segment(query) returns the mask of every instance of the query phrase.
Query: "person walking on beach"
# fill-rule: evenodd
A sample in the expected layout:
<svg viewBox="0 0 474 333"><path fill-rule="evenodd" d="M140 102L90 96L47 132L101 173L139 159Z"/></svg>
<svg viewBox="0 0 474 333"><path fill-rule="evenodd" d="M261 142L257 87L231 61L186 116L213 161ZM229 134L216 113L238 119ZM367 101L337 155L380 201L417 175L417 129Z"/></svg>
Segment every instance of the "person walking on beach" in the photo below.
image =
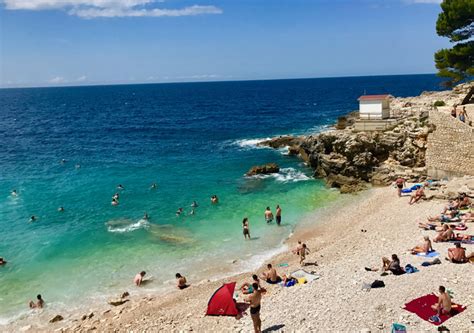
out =
<svg viewBox="0 0 474 333"><path fill-rule="evenodd" d="M267 207L264 213L265 219L265 220L267 223L271 223L273 220L273 214L270 208L271 207Z"/></svg>
<svg viewBox="0 0 474 333"><path fill-rule="evenodd" d="M300 265L302 266L304 265L304 261L306 257L307 254L309 254L309 250L306 245L307 244L303 243L301 248L299 252L300 258Z"/></svg>
<svg viewBox="0 0 474 333"><path fill-rule="evenodd" d="M459 120L465 123L466 122L466 118L468 118L465 106L464 106L459 113L458 118L459 116Z"/></svg>
<svg viewBox="0 0 474 333"><path fill-rule="evenodd" d="M134 279L134 282L136 286L140 286L142 283L143 279L146 274L146 272L144 271L142 271L136 275Z"/></svg>
<svg viewBox="0 0 474 333"><path fill-rule="evenodd" d="M281 209L279 205L277 205L276 208L276 221L277 225L280 225L281 223Z"/></svg>
<svg viewBox="0 0 474 333"><path fill-rule="evenodd" d="M267 291L263 288L260 288L258 283L252 283L253 293L248 296L246 300L250 305L250 312L254 328L254 333L261 333L261 320L260 316L261 304L262 295Z"/></svg>
<svg viewBox="0 0 474 333"><path fill-rule="evenodd" d="M249 222L247 217L245 217L242 222L243 231L244 239L249 239L251 238L249 228Z"/></svg>

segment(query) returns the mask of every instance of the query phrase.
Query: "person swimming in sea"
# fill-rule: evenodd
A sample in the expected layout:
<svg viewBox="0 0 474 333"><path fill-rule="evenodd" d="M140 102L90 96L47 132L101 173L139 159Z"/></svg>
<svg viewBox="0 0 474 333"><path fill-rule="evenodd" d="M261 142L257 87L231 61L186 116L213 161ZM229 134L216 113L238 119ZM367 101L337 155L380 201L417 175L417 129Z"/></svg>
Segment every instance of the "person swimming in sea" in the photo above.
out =
<svg viewBox="0 0 474 333"><path fill-rule="evenodd" d="M16 189L13 189L11 192L11 195L15 197L19 194L17 192Z"/></svg>
<svg viewBox="0 0 474 333"><path fill-rule="evenodd" d="M176 212L176 216L178 216L178 217L183 213L184 209L180 207Z"/></svg>
<svg viewBox="0 0 474 333"><path fill-rule="evenodd" d="M2 266L6 264L8 262L2 257L0 257L0 266Z"/></svg>
<svg viewBox="0 0 474 333"><path fill-rule="evenodd" d="M125 188L124 189L123 185L119 184L118 186L117 184L117 189L120 190L124 190Z"/></svg>
<svg viewBox="0 0 474 333"><path fill-rule="evenodd" d="M30 222L35 222L37 220L36 216L32 215L30 218L29 222L32 223Z"/></svg>
<svg viewBox="0 0 474 333"><path fill-rule="evenodd" d="M118 200L114 198L112 198L112 200L111 205L116 206L119 204Z"/></svg>
<svg viewBox="0 0 474 333"><path fill-rule="evenodd" d="M149 219L149 214L148 216L147 212L145 212L143 218L143 220L148 221Z"/></svg>
<svg viewBox="0 0 474 333"><path fill-rule="evenodd" d="M65 207L61 206L56 210L59 212L64 212L64 208Z"/></svg>
<svg viewBox="0 0 474 333"><path fill-rule="evenodd" d="M217 204L219 200L217 196L218 195L212 195L211 198L211 203L213 204Z"/></svg>
<svg viewBox="0 0 474 333"><path fill-rule="evenodd" d="M190 215L194 215L195 214L195 210L196 209L192 208L189 214Z"/></svg>
<svg viewBox="0 0 474 333"><path fill-rule="evenodd" d="M152 183L151 187L149 188L152 189L156 189L157 188L157 184L156 183Z"/></svg>
<svg viewBox="0 0 474 333"><path fill-rule="evenodd" d="M249 222L247 217L245 217L242 222L243 231L244 239L249 239L251 238L249 228Z"/></svg>
<svg viewBox="0 0 474 333"><path fill-rule="evenodd" d="M65 164L67 162L66 159L62 159L60 162L60 164Z"/></svg>
<svg viewBox="0 0 474 333"><path fill-rule="evenodd" d="M119 199L119 193L115 193L112 197L112 199L114 199L118 201Z"/></svg>
<svg viewBox="0 0 474 333"><path fill-rule="evenodd" d="M195 201L193 201L193 204L192 202L191 207L196 208L198 207L198 203Z"/></svg>

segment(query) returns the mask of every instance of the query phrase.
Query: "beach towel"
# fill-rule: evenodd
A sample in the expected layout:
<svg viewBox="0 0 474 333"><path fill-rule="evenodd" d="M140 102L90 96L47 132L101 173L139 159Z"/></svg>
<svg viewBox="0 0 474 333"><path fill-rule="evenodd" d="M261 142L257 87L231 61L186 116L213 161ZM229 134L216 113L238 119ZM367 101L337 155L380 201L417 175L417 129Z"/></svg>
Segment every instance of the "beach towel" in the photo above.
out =
<svg viewBox="0 0 474 333"><path fill-rule="evenodd" d="M474 236L472 235L465 235L458 234L455 238L448 241L449 242L453 243L460 242L464 244L474 244ZM470 238L466 239L462 239L467 236Z"/></svg>
<svg viewBox="0 0 474 333"><path fill-rule="evenodd" d="M418 253L415 255L422 257L430 258L439 256L439 253L435 251L430 251L432 252L429 252L425 253L427 252Z"/></svg>
<svg viewBox="0 0 474 333"><path fill-rule="evenodd" d="M468 229L469 228L465 225L459 225L455 227L455 230L463 231Z"/></svg>
<svg viewBox="0 0 474 333"><path fill-rule="evenodd" d="M404 309L417 315L422 319L429 322L430 317L435 316L437 313L430 307L435 304L439 301L437 296L433 294L429 294L415 299L404 305ZM454 303L452 305L452 310L450 315L443 315L439 316L439 321L431 323L437 326L441 324L452 317L464 311L467 308Z"/></svg>
<svg viewBox="0 0 474 333"><path fill-rule="evenodd" d="M320 276L307 272L304 270L300 269L291 273L290 276L298 280L298 281L301 279L305 279L307 283L308 282L311 282L315 280L319 279Z"/></svg>

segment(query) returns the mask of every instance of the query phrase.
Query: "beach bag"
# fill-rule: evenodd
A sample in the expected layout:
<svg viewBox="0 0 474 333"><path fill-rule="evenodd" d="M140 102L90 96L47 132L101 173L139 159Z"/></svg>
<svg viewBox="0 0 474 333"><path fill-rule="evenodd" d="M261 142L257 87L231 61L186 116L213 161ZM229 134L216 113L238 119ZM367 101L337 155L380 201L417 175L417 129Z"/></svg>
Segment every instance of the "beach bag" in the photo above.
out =
<svg viewBox="0 0 474 333"><path fill-rule="evenodd" d="M371 285L371 288L380 288L385 287L385 285L383 281L379 280L375 280Z"/></svg>
<svg viewBox="0 0 474 333"><path fill-rule="evenodd" d="M406 327L404 325L396 323L393 323L391 333L406 333Z"/></svg>
<svg viewBox="0 0 474 333"><path fill-rule="evenodd" d="M417 269L413 266L409 264L408 263L405 267L405 272L409 274L412 273L418 272L418 269Z"/></svg>

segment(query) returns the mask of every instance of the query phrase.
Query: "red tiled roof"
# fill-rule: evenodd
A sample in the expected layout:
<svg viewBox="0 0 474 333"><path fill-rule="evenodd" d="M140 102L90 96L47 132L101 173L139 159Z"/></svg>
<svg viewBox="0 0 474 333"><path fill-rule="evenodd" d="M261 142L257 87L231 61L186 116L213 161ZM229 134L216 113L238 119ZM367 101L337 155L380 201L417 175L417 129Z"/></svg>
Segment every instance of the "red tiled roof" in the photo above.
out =
<svg viewBox="0 0 474 333"><path fill-rule="evenodd" d="M386 99L391 95L387 94L383 94L379 95L366 95L360 96L358 100L361 101L371 101L382 100Z"/></svg>

